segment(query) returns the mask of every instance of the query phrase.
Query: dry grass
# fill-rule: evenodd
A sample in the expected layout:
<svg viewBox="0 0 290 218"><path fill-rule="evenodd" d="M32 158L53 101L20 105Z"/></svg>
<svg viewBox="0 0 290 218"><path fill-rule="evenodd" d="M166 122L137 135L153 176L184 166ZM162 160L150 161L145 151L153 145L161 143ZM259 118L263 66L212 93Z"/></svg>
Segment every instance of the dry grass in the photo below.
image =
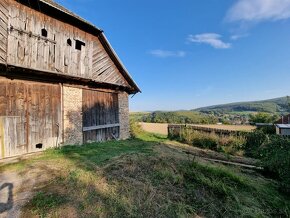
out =
<svg viewBox="0 0 290 218"><path fill-rule="evenodd" d="M271 217L275 216L282 217L289 216L289 200L278 193L275 182L265 179L254 171L245 172L239 168L227 167L202 161L192 155L187 155L181 152L189 146L168 145L164 137L151 134L145 134L132 140L85 145L81 147L66 147L45 152L42 157L23 163L23 167L15 169L20 175L31 167L37 167L43 173L51 176L46 181L31 189L34 193L32 199L28 201L22 210L22 217L140 217L258 217ZM12 166L8 169L3 166L2 172L13 170Z"/></svg>
<svg viewBox="0 0 290 218"><path fill-rule="evenodd" d="M255 126L245 125L195 125L195 124L191 126L194 126L201 127L218 129L227 130L238 131L242 131L249 132L255 130L256 128ZM160 134L164 135L168 135L168 124L152 123L148 123L140 122L141 127L147 132Z"/></svg>
<svg viewBox="0 0 290 218"><path fill-rule="evenodd" d="M168 124L151 123L145 123L141 122L140 124L144 131L152 133L155 133L164 135L168 135Z"/></svg>
<svg viewBox="0 0 290 218"><path fill-rule="evenodd" d="M193 125L193 126L209 128L220 129L224 130L241 131L245 131L249 132L255 130L256 128L255 126L245 125Z"/></svg>

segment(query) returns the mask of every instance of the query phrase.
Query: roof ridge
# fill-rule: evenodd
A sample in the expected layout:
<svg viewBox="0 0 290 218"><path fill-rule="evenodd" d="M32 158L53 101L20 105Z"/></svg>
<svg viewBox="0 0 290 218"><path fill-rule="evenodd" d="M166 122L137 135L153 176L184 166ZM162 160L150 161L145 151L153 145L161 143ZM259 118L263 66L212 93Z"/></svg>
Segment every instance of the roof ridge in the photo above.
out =
<svg viewBox="0 0 290 218"><path fill-rule="evenodd" d="M58 3L53 0L38 0L42 2L43 2L43 3L51 6L52 7L56 8L56 9L61 11L80 20L85 23L99 30L99 31L103 31L101 29L96 26L92 23L83 18L79 15L75 13Z"/></svg>

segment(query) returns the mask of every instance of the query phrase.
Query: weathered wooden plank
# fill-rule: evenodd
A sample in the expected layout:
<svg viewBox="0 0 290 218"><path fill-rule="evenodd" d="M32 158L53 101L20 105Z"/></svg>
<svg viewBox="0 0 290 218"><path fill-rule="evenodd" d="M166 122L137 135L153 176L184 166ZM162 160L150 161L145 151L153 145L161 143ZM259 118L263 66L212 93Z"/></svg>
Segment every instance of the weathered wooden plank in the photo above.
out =
<svg viewBox="0 0 290 218"><path fill-rule="evenodd" d="M118 124L110 124L97 126L87 127L83 127L83 130L84 132L93 130L106 129L114 127L118 127L120 126L119 122Z"/></svg>
<svg viewBox="0 0 290 218"><path fill-rule="evenodd" d="M115 137L119 137L119 129L120 123L119 125L118 108L118 95L115 93L111 93L103 92L92 90L83 90L83 122L84 140L86 141L90 140L95 141L104 141L110 139L114 139Z"/></svg>
<svg viewBox="0 0 290 218"><path fill-rule="evenodd" d="M7 41L8 31L7 33L8 25L8 5L3 0L0 5L0 62L5 63L6 63L7 55Z"/></svg>
<svg viewBox="0 0 290 218"><path fill-rule="evenodd" d="M105 81L98 78L98 74L105 72L109 69L115 68L115 70L110 72L110 77L106 77L106 83L118 84L107 79L113 79L124 86L129 86L109 56L97 37L87 33L73 26L55 19L21 4L16 1L11 1L9 13L9 22L13 28L8 35L8 52L8 64L13 65L22 66L30 69L38 69L44 71L51 71L62 74L66 74L83 78L94 79L103 83ZM85 44L80 51L75 48L76 40L83 41ZM47 29L47 37L41 35L42 29ZM67 40L71 39L71 45L68 45ZM0 31L0 35L6 35ZM5 23L3 30L5 30Z"/></svg>
<svg viewBox="0 0 290 218"><path fill-rule="evenodd" d="M5 151L6 149L5 157L23 154L24 153L38 151L36 144L42 143L44 148L55 146L58 140L59 134L59 123L61 123L61 101L60 86L56 85L41 83L20 81L20 80L13 81L6 79L1 79L0 84L0 116L3 116L7 119L3 125L5 124L4 128L5 136ZM14 119L11 117L17 117Z"/></svg>

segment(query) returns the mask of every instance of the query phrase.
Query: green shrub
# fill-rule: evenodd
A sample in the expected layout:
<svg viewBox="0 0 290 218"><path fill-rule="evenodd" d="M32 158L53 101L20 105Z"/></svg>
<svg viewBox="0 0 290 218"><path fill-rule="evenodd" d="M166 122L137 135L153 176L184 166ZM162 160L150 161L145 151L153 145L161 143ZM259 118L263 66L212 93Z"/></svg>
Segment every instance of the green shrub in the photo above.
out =
<svg viewBox="0 0 290 218"><path fill-rule="evenodd" d="M216 136L211 134L207 134L209 135L202 135L202 136L198 138L194 138L192 142L193 145L203 148L205 148L213 150L217 150L218 148L218 140Z"/></svg>
<svg viewBox="0 0 290 218"><path fill-rule="evenodd" d="M234 154L235 154L240 151L243 147L245 143L245 137L241 136L232 136L234 135L226 136L220 136L214 133L206 133L198 131L192 131L192 129L188 128L184 128L181 133L180 136L182 142L189 144L191 144L198 147L209 149L217 151L223 151L227 153Z"/></svg>
<svg viewBox="0 0 290 218"><path fill-rule="evenodd" d="M281 185L285 190L282 191L286 192L284 191L290 192L290 140L289 138L285 138L278 136L272 136L270 140L261 147L260 152L261 160L265 171L268 172L272 175L277 176L279 180Z"/></svg>
<svg viewBox="0 0 290 218"><path fill-rule="evenodd" d="M276 134L276 129L274 125L270 126L264 126L258 129L261 130L264 134L268 134L271 135Z"/></svg>
<svg viewBox="0 0 290 218"><path fill-rule="evenodd" d="M244 146L246 142L246 138L243 136L235 136L232 135L228 136L223 136L219 138L219 145L221 150L226 153L229 154L235 155L236 154L242 154L243 152Z"/></svg>
<svg viewBox="0 0 290 218"><path fill-rule="evenodd" d="M135 138L143 132L143 130L140 124L134 120L132 119L130 119L130 132L131 138Z"/></svg>
<svg viewBox="0 0 290 218"><path fill-rule="evenodd" d="M259 130L254 130L256 131L247 134L246 137L246 142L244 146L245 154L250 157L256 158L260 158L260 147L265 143L269 141L269 138L263 131Z"/></svg>

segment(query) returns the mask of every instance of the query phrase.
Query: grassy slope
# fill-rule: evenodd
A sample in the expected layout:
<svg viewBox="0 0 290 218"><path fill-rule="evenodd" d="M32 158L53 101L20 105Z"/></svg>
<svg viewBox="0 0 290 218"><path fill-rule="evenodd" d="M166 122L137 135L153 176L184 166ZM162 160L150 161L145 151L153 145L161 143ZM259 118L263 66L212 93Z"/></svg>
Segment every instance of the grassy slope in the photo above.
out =
<svg viewBox="0 0 290 218"><path fill-rule="evenodd" d="M285 97L280 97L282 98L278 98L260 101L246 102L242 102L234 103L219 105L211 106L207 107L199 108L193 111L209 112L207 111L231 112L268 112L270 113L283 112L287 111L288 107L287 102L287 98Z"/></svg>
<svg viewBox="0 0 290 218"><path fill-rule="evenodd" d="M139 138L131 140L88 145L81 147L66 147L56 150L49 150L39 157L16 164L1 167L0 170L17 170L20 174L23 169L32 166L54 166L51 180L38 187L33 198L25 207L23 216L28 217L39 215L51 217L73 216L84 217L189 217L196 215L210 217L233 217L242 216L256 217L289 216L290 200L278 193L277 187L274 181L268 180L254 172L245 172L240 169L221 166L200 161L171 149L164 144L165 137L149 134L142 134Z"/></svg>

